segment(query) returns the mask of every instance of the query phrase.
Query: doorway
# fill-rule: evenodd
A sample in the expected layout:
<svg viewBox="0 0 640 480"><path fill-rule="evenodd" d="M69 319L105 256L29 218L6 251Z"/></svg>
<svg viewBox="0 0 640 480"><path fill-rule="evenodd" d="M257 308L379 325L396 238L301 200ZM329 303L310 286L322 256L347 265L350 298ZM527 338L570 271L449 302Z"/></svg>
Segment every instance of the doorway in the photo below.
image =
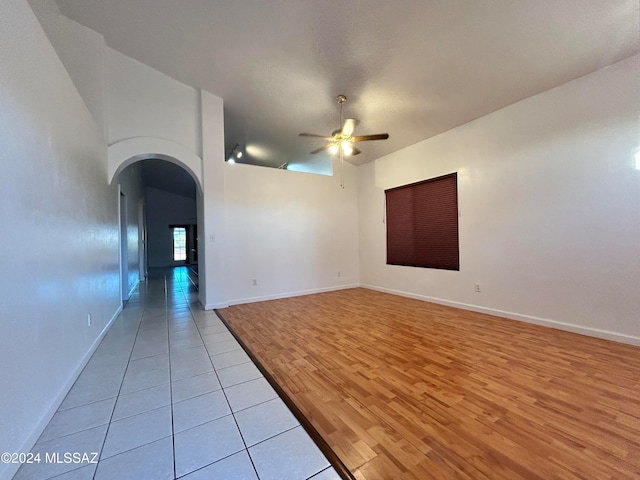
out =
<svg viewBox="0 0 640 480"><path fill-rule="evenodd" d="M197 277L199 257L198 252L198 220L201 216L201 190L194 174L177 159L161 155L144 154L124 160L122 169L115 173L121 195L119 208L121 220L120 229L121 294L124 301L139 281L146 281L151 269L185 266ZM174 262L174 242L172 225L185 226L179 236L179 254Z"/></svg>

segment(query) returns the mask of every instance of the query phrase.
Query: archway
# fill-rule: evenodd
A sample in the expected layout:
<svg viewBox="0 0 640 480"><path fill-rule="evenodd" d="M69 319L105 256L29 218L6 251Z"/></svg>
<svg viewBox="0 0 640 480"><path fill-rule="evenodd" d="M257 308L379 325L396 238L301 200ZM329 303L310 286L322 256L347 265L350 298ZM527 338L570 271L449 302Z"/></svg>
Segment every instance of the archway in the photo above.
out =
<svg viewBox="0 0 640 480"><path fill-rule="evenodd" d="M192 260L196 266L195 270L204 286L206 271L198 267L201 257L197 256L198 247L197 232L204 231L202 208L203 191L200 175L202 164L200 157L177 143L153 137L137 137L117 142L108 148L108 168L109 182L112 186L117 183L120 198L119 202L123 203L123 190L130 190L136 186L122 184L121 175L124 171L128 179L129 167L138 170L136 175L140 175L140 170L151 161L156 161L160 164L168 162L192 179L195 186L195 197L193 201L195 213L188 221L180 222L187 225L190 236L189 252L195 251L196 258L188 255L187 265ZM120 254L121 286L124 301L131 288L133 271L137 265L136 278L142 280L146 271L148 247L147 215L144 204L134 205L139 192L126 197L131 192L125 192L124 198L129 201L129 221L127 225L127 214L123 214L123 206L119 205L120 219ZM132 233L132 221L136 222L137 232ZM127 255L127 249L138 249L131 255ZM138 177L137 183L145 181ZM127 265L124 259L129 259Z"/></svg>
<svg viewBox="0 0 640 480"><path fill-rule="evenodd" d="M193 177L200 195L203 191L201 174L202 168L202 161L199 156L180 144L169 140L155 137L134 137L119 141L109 146L108 151L108 180L110 185L124 168L138 161L148 159L159 159L171 162L185 169Z"/></svg>

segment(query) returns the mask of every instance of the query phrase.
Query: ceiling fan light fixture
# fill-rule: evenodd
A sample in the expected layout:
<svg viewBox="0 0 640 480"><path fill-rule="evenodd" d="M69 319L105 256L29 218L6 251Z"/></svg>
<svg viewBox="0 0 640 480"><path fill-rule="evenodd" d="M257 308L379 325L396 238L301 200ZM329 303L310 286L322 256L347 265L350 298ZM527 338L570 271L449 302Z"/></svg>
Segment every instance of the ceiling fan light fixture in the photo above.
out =
<svg viewBox="0 0 640 480"><path fill-rule="evenodd" d="M341 147L345 155L350 156L353 152L353 147L349 141L345 140L344 139L341 143Z"/></svg>
<svg viewBox="0 0 640 480"><path fill-rule="evenodd" d="M340 167L340 186L344 189L344 182L343 169L344 158L362 153L360 149L354 146L355 143L376 140L385 140L390 137L387 133L368 135L354 135L354 131L359 121L354 118L348 118L343 121L343 105L347 100L346 95L338 95L336 98L340 108L339 117L340 121L339 128L333 131L330 136L321 135L310 133L300 133L299 136L323 139L327 143L323 146L312 151L311 154L316 154L322 152L329 152L332 157L339 153Z"/></svg>

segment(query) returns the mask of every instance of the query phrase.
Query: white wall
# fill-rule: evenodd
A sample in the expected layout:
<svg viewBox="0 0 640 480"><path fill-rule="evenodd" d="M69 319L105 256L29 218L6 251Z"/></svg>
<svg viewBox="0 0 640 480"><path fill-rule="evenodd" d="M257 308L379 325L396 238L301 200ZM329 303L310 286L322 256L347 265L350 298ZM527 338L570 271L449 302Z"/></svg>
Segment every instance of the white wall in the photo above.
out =
<svg viewBox="0 0 640 480"><path fill-rule="evenodd" d="M461 306L632 343L640 343L640 171L636 169L634 156L639 152L640 60L639 55L511 106L361 167L359 198L361 283L380 289ZM386 265L385 234L383 219L384 189L453 172L458 171L460 246L460 272ZM481 293L474 293L474 283L481 285Z"/></svg>
<svg viewBox="0 0 640 480"><path fill-rule="evenodd" d="M225 194L227 237L227 286L229 302L233 304L305 293L310 293L358 284L358 225L356 168L345 164L345 189L339 188L339 178L238 164L225 164ZM255 278L257 285L252 285Z"/></svg>
<svg viewBox="0 0 640 480"><path fill-rule="evenodd" d="M107 50L108 72L108 118L109 144L134 137L155 137L173 141L200 155L201 151L200 128L200 97L198 91L108 47Z"/></svg>
<svg viewBox="0 0 640 480"><path fill-rule="evenodd" d="M224 184L223 180L224 148L223 100L209 93L191 88L147 66L107 47L108 83L109 171L114 172L125 162L146 158L159 158L171 161L189 169L206 193L199 192L198 225L203 226L199 236L200 300L208 309L226 305L224 258L222 254L224 237ZM217 242L204 242L212 236L217 236Z"/></svg>
<svg viewBox="0 0 640 480"><path fill-rule="evenodd" d="M198 196L199 254L199 301L207 309L217 308L228 306L227 285L227 272L230 267L227 262L225 210L224 153L224 120L222 99L207 92L201 90L200 105L202 132L202 174L203 196Z"/></svg>
<svg viewBox="0 0 640 480"><path fill-rule="evenodd" d="M182 196L161 190L147 187L145 191L147 209L148 267L167 267L179 265L184 265L184 262L173 262L173 241L172 232L168 225L187 225L196 224L196 199Z"/></svg>
<svg viewBox="0 0 640 480"><path fill-rule="evenodd" d="M144 187L138 165L133 164L120 173L118 181L120 185L120 191L125 195L126 203L126 220L127 224L126 228L127 236L126 240L127 248L127 282L125 290L127 294L133 290L141 278L140 274L141 268L141 256L140 247L144 248L140 243L144 225L140 220L140 205L145 203Z"/></svg>
<svg viewBox="0 0 640 480"><path fill-rule="evenodd" d="M0 278L0 348L3 367L0 371L0 445L2 451L28 452L75 377L84 359L119 307L117 193L106 184L106 145L96 124L26 0L3 0L0 18L0 163L2 170L0 177L0 221L3 226L0 250L4 253ZM15 466L0 463L0 479L10 476ZM89 312L93 319L90 327L86 324Z"/></svg>
<svg viewBox="0 0 640 480"><path fill-rule="evenodd" d="M106 46L102 35L61 15L56 3L50 0L28 0L32 8L76 88L93 116L94 120L106 138Z"/></svg>

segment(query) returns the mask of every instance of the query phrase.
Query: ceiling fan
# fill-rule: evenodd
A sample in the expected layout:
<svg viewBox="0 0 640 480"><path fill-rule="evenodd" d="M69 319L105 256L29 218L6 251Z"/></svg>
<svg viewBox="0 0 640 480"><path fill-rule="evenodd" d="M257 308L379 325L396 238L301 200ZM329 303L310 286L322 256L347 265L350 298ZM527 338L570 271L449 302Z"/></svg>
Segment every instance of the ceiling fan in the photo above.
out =
<svg viewBox="0 0 640 480"><path fill-rule="evenodd" d="M354 136L354 132L355 128L358 123L358 119L348 118L343 121L343 114L342 116L343 105L347 100L346 95L338 95L336 98L340 108L340 119L339 128L332 132L331 136L327 136L308 133L300 133L299 136L317 138L321 138L328 142L326 145L315 150L309 153L316 154L328 150L332 156L339 153L341 165L345 156L358 155L362 151L353 145L359 142L377 140L385 140L389 138L389 133L366 135L360 135ZM344 187L343 179L341 179L341 187Z"/></svg>

